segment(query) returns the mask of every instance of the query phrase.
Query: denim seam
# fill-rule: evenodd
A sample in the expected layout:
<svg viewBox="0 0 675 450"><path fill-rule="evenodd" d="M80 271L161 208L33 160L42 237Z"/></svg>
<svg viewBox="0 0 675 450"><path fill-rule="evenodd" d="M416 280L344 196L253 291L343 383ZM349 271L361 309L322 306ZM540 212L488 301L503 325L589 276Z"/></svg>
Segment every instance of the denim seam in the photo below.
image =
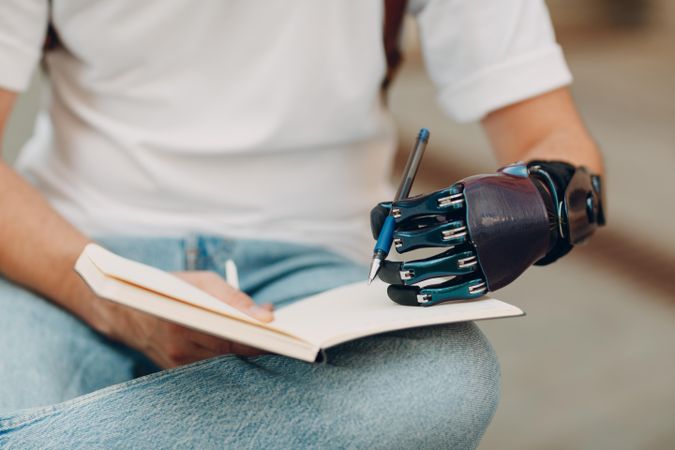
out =
<svg viewBox="0 0 675 450"><path fill-rule="evenodd" d="M32 413L5 419L0 419L0 435L8 431L9 431L18 429L59 413L58 409L58 405L52 405L40 409Z"/></svg>
<svg viewBox="0 0 675 450"><path fill-rule="evenodd" d="M197 270L196 269L199 264L199 260L201 256L199 249L199 239L195 234L191 234L183 238L183 254L184 262L183 260L184 270L189 271Z"/></svg>

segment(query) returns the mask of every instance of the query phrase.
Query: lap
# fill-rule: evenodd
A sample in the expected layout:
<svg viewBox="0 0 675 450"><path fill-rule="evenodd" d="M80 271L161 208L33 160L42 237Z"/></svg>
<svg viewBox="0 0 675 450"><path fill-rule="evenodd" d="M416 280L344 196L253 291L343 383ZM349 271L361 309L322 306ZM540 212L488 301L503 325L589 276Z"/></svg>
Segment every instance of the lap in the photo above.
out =
<svg viewBox="0 0 675 450"><path fill-rule="evenodd" d="M41 447L48 443L55 447L71 447L78 442L95 443L100 446L131 447L151 443L158 448L182 445L201 448L246 447L294 448L315 447L344 448L474 448L497 407L499 375L495 354L474 323L466 323L391 333L354 341L328 350L328 363L310 364L274 355L263 356L249 359L227 356L152 375L106 389L45 410L0 420L0 440L28 447Z"/></svg>

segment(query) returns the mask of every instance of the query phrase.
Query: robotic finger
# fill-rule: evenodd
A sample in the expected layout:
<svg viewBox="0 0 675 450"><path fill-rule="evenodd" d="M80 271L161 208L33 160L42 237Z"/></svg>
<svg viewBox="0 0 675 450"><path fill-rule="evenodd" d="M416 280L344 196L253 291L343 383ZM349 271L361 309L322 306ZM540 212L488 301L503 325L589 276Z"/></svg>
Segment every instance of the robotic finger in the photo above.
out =
<svg viewBox="0 0 675 450"><path fill-rule="evenodd" d="M401 223L416 217L432 215L447 215L464 208L464 197L462 192L463 188L461 184L455 184L447 188L425 195L409 198L395 202L392 206L391 212L397 223Z"/></svg>
<svg viewBox="0 0 675 450"><path fill-rule="evenodd" d="M480 277L470 276L459 276L443 283L421 287L419 286L389 285L387 292L389 297L395 302L402 305L411 306L430 306L449 301L457 301L471 299L480 297L487 293L488 288L485 281Z"/></svg>
<svg viewBox="0 0 675 450"><path fill-rule="evenodd" d="M404 253L418 248L429 247L441 247L456 246L466 242L468 238L467 229L463 220L442 223L439 225L427 227L417 230L407 230L395 231L393 242L398 253Z"/></svg>
<svg viewBox="0 0 675 450"><path fill-rule="evenodd" d="M393 243L398 253L404 253L418 248L429 247L451 247L463 244L467 241L468 235L465 220L465 201L461 184L456 184L448 188L429 194L402 200L391 205L391 215L395 218L396 228L393 235Z"/></svg>
<svg viewBox="0 0 675 450"><path fill-rule="evenodd" d="M476 272L478 268L478 262L474 251L469 249L469 246L464 246L459 249L453 248L442 253L425 259L402 262L384 261L383 265L379 274L379 278L387 283L395 285L412 285L428 279L443 277L464 275Z"/></svg>

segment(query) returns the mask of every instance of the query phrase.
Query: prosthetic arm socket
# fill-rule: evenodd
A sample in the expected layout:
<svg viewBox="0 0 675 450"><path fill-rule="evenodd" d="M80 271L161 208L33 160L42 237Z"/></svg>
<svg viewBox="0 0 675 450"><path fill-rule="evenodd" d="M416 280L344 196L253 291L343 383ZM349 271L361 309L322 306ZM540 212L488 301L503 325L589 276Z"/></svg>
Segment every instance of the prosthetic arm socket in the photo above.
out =
<svg viewBox="0 0 675 450"><path fill-rule="evenodd" d="M572 247L585 241L605 221L600 177L592 175L583 167L576 168L564 162L533 161L527 165L520 164L504 167L495 175L479 175L462 180L467 211L467 224L480 266L491 291L504 287L518 277L532 264L541 265L549 264L570 251Z"/></svg>

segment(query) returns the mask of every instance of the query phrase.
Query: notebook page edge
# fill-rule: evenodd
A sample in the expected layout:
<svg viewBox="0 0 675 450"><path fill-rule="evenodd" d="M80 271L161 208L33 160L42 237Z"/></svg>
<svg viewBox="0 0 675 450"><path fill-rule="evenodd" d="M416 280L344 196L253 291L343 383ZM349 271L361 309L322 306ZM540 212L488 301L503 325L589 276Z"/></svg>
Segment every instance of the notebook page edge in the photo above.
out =
<svg viewBox="0 0 675 450"><path fill-rule="evenodd" d="M282 334L297 340L307 342L305 339L287 330L281 328L272 324L265 323L249 317L224 303L222 304L229 309L233 309L238 314L231 314L221 311L220 308L211 308L207 305L200 304L181 297L175 296L165 292L166 290L159 291L151 287L121 278L114 274L110 274L100 267L95 260L93 260L89 252L83 251L76 263L75 269L86 282L91 285L88 280L77 268L86 270L84 265L88 263L99 273L108 280L127 285L147 292L155 296L163 297L170 301L182 303L192 308L198 309L230 319L242 322L254 327L272 331L278 334ZM172 275L155 268L129 260L114 254L95 244L89 244L97 247L113 256L138 265L158 271L169 276L174 277ZM126 304L125 302L114 299L109 299L118 303ZM153 311L145 311L154 315ZM135 305L126 305L133 308ZM86 273L91 275L91 271ZM220 303L220 300L214 299L215 300ZM196 290L202 291L195 287Z"/></svg>

